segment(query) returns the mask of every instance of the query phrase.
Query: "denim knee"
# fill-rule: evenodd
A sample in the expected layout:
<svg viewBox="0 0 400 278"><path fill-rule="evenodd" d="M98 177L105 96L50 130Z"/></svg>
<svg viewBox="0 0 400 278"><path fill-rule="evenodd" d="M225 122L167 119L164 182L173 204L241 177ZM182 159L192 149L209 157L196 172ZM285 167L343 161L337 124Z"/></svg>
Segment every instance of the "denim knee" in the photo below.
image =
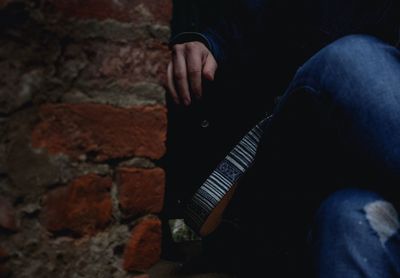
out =
<svg viewBox="0 0 400 278"><path fill-rule="evenodd" d="M348 111L351 111L361 105L368 106L378 103L387 95L393 95L393 88L397 88L400 56L399 51L394 47L387 44L375 37L364 35L351 35L342 38L328 45L322 49L305 63L297 72L292 82L289 87L288 92L295 92L302 88L313 95L326 100L334 106L338 106Z"/></svg>
<svg viewBox="0 0 400 278"><path fill-rule="evenodd" d="M317 214L317 223L323 223L329 220L330 225L339 226L344 226L352 225L358 217L358 213L362 211L366 204L374 202L382 199L380 196L372 192L355 189L346 189L334 193L322 202Z"/></svg>
<svg viewBox="0 0 400 278"><path fill-rule="evenodd" d="M378 55L380 53L387 51L388 47L390 49L391 47L379 39L375 37L367 35L348 35L337 40L329 44L316 54L317 57L325 62L327 65L332 64L336 66L351 66L349 67L357 66L357 67L365 61L365 59L369 57Z"/></svg>
<svg viewBox="0 0 400 278"><path fill-rule="evenodd" d="M304 72L309 70L313 70L313 67L318 66L322 66L337 70L348 69L355 69L360 70L365 63L368 62L368 58L378 56L395 48L387 44L375 37L367 35L350 35L339 39L327 45L314 55L309 61L305 63L300 72Z"/></svg>
<svg viewBox="0 0 400 278"><path fill-rule="evenodd" d="M326 227L330 227L331 231L334 230L336 237L345 237L350 233L354 235L358 229L362 233L366 230L364 225L368 225L370 230L374 231L383 245L395 234L397 233L400 227L399 217L397 212L393 205L386 201L379 195L369 191L354 189L346 189L333 194L323 202L318 211L316 219L316 225L319 231L324 231Z"/></svg>
<svg viewBox="0 0 400 278"><path fill-rule="evenodd" d="M393 64L394 60L398 58L398 50L375 37L366 35L349 35L331 43L322 49L305 63L297 72L292 85L296 87L306 86L314 87L318 92L326 88L329 93L330 86L337 86L336 81L339 79L349 83L360 80L367 82L369 85L373 85L376 80L380 75L379 73L386 73L387 69L386 64ZM379 68L383 66L385 69Z"/></svg>

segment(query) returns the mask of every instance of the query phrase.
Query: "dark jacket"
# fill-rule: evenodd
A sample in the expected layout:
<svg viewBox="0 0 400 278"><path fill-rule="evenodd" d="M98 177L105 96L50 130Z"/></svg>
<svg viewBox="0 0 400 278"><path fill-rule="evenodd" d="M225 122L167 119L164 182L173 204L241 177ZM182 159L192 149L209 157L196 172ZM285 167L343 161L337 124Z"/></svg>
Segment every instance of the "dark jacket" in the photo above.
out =
<svg viewBox="0 0 400 278"><path fill-rule="evenodd" d="M214 24L197 33L181 33L171 39L172 44L195 40L204 42L216 58L219 65L216 82L205 84L207 90L204 99L190 108L175 107L169 100L169 126L168 153L166 157L167 179L167 188L166 209L170 212L179 212L179 203L191 196L218 163L248 129L273 108L276 97L283 94L296 69L323 46L345 35L359 33L375 35L392 44L397 44L398 34L399 2L394 0L274 0L237 0L227 2L225 11Z"/></svg>

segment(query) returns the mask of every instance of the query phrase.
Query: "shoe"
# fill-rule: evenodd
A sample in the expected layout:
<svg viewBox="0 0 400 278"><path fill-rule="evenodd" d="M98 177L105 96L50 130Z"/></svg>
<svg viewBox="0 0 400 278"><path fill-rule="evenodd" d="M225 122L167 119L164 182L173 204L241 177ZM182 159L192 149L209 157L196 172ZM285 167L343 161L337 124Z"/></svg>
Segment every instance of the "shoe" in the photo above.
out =
<svg viewBox="0 0 400 278"><path fill-rule="evenodd" d="M231 200L239 183L239 180L250 167L254 161L258 146L264 133L264 132L271 120L272 116L267 116L245 135L241 140L224 159L211 174L197 191L192 198L187 204L184 212L186 224L202 237L209 235L218 227L225 209Z"/></svg>

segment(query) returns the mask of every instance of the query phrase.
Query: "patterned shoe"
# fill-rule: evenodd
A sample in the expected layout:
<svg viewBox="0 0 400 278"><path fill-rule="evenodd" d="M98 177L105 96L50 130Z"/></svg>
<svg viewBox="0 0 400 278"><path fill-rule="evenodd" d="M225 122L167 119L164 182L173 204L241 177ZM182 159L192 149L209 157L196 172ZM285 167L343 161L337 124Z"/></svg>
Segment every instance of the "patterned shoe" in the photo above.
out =
<svg viewBox="0 0 400 278"><path fill-rule="evenodd" d="M272 117L273 116L267 116L245 135L241 140L223 160L211 174L197 191L192 198L187 204L185 211L185 223L201 236L206 236L213 232L218 226L224 211L232 198L239 181L243 174L247 171L254 161L258 146L266 128Z"/></svg>

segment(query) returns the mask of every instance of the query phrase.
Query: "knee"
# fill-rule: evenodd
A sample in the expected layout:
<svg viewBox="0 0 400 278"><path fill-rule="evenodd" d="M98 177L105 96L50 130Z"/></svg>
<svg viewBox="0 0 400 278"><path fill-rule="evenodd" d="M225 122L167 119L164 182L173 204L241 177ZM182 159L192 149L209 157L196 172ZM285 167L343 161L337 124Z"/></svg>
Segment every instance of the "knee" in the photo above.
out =
<svg viewBox="0 0 400 278"><path fill-rule="evenodd" d="M323 61L327 65L332 65L341 67L352 68L358 68L369 61L371 61L371 58L379 55L387 50L388 46L377 38L371 36L365 35L349 35L337 40L323 48L317 55L319 59Z"/></svg>
<svg viewBox="0 0 400 278"><path fill-rule="evenodd" d="M339 58L343 55L351 54L349 58L354 57L354 55L359 56L363 56L364 53L375 50L383 44L382 41L375 37L367 35L348 35L337 40L328 45L324 48L322 52L326 54L330 54Z"/></svg>
<svg viewBox="0 0 400 278"><path fill-rule="evenodd" d="M317 226L324 227L335 227L336 232L345 232L351 228L352 230L365 221L365 208L366 206L382 199L377 194L367 191L355 189L347 189L336 192L323 201L317 213L316 222Z"/></svg>
<svg viewBox="0 0 400 278"><path fill-rule="evenodd" d="M323 76L332 75L336 76L339 72L341 76L346 75L358 75L374 69L377 65L373 61L384 55L385 59L391 55L386 55L395 49L377 38L366 35L349 35L333 42L322 49L309 60L305 64L300 70L300 74L308 75L317 71L321 75L321 79L324 79Z"/></svg>
<svg viewBox="0 0 400 278"><path fill-rule="evenodd" d="M390 89L391 85L382 82L383 79L397 80L397 77L393 69L397 67L398 59L398 50L374 37L365 35L351 35L342 38L330 44L321 50L307 61L298 71L291 86L291 91L293 88L310 87L314 89L314 94L321 94L330 100L334 100L336 104L346 105L349 109L353 109L353 105L358 105L357 100L361 97L366 98L365 94L369 94L371 99L375 98L375 91L385 86Z"/></svg>
<svg viewBox="0 0 400 278"><path fill-rule="evenodd" d="M335 193L323 202L317 214L317 221L316 225L323 229L327 227L335 230L336 236L344 236L348 233L356 233L357 230L364 231L366 225L376 233L383 244L399 230L400 226L398 214L392 204L382 199L378 194L368 191L353 189L347 189Z"/></svg>
<svg viewBox="0 0 400 278"><path fill-rule="evenodd" d="M371 202L364 207L364 211L368 222L371 228L375 231L383 245L394 235L397 233L400 228L399 216L397 211L391 203L381 200L379 201Z"/></svg>

